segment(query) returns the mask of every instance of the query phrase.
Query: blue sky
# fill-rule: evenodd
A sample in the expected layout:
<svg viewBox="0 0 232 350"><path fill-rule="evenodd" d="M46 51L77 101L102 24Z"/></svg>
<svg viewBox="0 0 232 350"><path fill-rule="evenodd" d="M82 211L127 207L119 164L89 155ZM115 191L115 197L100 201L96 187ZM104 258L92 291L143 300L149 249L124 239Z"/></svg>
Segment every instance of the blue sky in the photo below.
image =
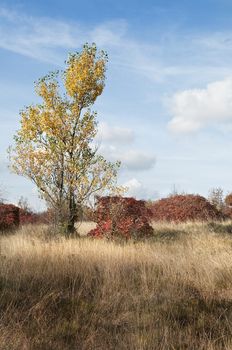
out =
<svg viewBox="0 0 232 350"><path fill-rule="evenodd" d="M96 42L97 46L106 50L109 55L106 89L93 108L98 111L100 150L110 160L118 159L122 161L122 168L119 175L119 182L128 186L129 194L141 198L154 198L167 195L175 186L178 191L207 195L210 188L221 186L226 192L232 190L231 176L232 168L232 59L232 2L228 0L136 1L121 0L115 1L92 0L88 1L17 1L0 1L0 126L1 130L0 147L0 183L9 202L16 202L21 195L27 197L34 209L39 210L44 206L38 199L36 189L29 181L8 172L6 150L12 142L14 132L19 126L19 109L38 100L33 91L33 82L51 70L62 69L68 52L78 51L85 42Z"/></svg>

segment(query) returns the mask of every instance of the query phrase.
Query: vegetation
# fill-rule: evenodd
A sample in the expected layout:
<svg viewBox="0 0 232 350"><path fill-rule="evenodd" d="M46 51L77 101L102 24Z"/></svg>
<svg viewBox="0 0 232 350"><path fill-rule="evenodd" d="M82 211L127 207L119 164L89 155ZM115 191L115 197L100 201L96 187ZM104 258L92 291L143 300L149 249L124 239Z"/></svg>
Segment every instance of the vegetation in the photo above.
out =
<svg viewBox="0 0 232 350"><path fill-rule="evenodd" d="M14 230L12 229L18 228L20 221L20 219L19 208L11 204L0 204L0 230L3 231Z"/></svg>
<svg viewBox="0 0 232 350"><path fill-rule="evenodd" d="M10 151L13 172L28 178L36 184L43 199L47 202L48 210L40 214L33 213L24 197L19 198L18 206L5 204L0 190L0 350L153 350L204 350L232 349L232 220L232 193L225 198L221 188L211 189L208 200L198 195L178 194L175 187L169 197L153 202L148 202L119 196L121 190L116 184L117 172L120 164L108 162L99 154L94 142L97 131L97 115L92 110L93 105L104 89L107 55L93 44L84 46L82 52L69 55L64 72L53 72L42 78L36 84L36 92L42 100L39 104L29 106L21 111L21 126L15 136L15 142ZM96 206L93 210L87 202L100 192ZM50 228L53 221L57 225L56 230ZM79 222L81 217L92 222ZM69 233L65 237L61 232Z"/></svg>
<svg viewBox="0 0 232 350"><path fill-rule="evenodd" d="M209 202L213 205L219 210L223 210L223 209L225 205L224 196L224 192L222 188L218 187L217 188L213 188L209 191L209 195L208 198Z"/></svg>
<svg viewBox="0 0 232 350"><path fill-rule="evenodd" d="M155 201L151 207L152 215L153 220L158 221L171 221L175 222L196 221L222 220L226 217L223 212L217 209L217 207L207 201L204 197L197 195L173 195L173 196L156 201Z"/></svg>
<svg viewBox="0 0 232 350"><path fill-rule="evenodd" d="M97 126L96 113L90 109L97 98L102 92L104 87L107 56L105 52L98 53L96 46L84 45L82 52L70 55L64 72L51 73L39 80L36 84L36 92L42 99L42 103L26 107L21 113L21 127L15 136L15 144L10 150L10 155L13 171L32 180L38 188L42 197L54 211L56 215L56 220L64 230L70 233L74 233L74 225L83 204L96 192L115 189L115 182L119 163L110 163L97 153L97 149L92 144L97 132ZM63 80L65 95L60 85Z"/></svg>
<svg viewBox="0 0 232 350"><path fill-rule="evenodd" d="M207 350L232 349L232 304L231 299L232 273L232 222L211 224L194 223L176 225L155 223L153 238L147 242L120 244L103 240L51 238L45 226L26 226L15 234L0 237L1 254L0 259L0 350L32 350L117 349L147 350L154 349L201 349Z"/></svg>
<svg viewBox="0 0 232 350"><path fill-rule="evenodd" d="M225 204L230 207L232 206L232 193L228 194L225 198Z"/></svg>
<svg viewBox="0 0 232 350"><path fill-rule="evenodd" d="M110 239L142 239L149 237L153 231L149 223L149 221L151 214L150 210L146 206L145 201L139 200L133 198L114 196L109 197L100 197L97 201L95 213L95 220L98 226L89 232L90 236L99 238L106 237Z"/></svg>

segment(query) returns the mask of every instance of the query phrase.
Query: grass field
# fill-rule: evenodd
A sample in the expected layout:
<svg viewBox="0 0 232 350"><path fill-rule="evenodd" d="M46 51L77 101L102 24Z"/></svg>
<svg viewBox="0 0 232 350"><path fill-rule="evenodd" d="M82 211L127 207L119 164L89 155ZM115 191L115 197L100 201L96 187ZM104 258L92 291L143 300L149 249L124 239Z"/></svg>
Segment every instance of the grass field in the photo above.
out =
<svg viewBox="0 0 232 350"><path fill-rule="evenodd" d="M154 236L147 241L122 244L90 239L83 236L93 224L88 222L78 228L83 237L69 240L50 235L46 227L27 226L13 234L0 236L0 350L7 350L116 350L200 349L232 349L232 222L206 224L199 223L178 225L168 224L154 224Z"/></svg>

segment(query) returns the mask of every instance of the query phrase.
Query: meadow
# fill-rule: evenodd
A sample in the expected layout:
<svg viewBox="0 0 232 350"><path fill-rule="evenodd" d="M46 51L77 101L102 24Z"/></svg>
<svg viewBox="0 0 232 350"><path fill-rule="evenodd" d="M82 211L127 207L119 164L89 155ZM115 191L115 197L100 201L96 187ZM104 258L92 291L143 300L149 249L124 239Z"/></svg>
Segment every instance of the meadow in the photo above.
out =
<svg viewBox="0 0 232 350"><path fill-rule="evenodd" d="M46 225L27 225L13 233L0 235L0 350L7 350L127 350L202 349L206 350L232 349L232 220L223 222L200 222L179 224L153 223L154 235L143 241L116 242L85 237L86 233L93 227L94 223L83 223L77 226L81 237L69 239L55 235Z"/></svg>

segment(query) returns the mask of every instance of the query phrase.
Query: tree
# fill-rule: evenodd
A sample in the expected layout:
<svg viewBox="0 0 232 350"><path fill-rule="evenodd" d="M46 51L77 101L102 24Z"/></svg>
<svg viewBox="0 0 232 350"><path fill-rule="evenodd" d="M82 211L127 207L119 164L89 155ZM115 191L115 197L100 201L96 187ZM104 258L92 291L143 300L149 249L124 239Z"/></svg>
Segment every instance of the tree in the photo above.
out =
<svg viewBox="0 0 232 350"><path fill-rule="evenodd" d="M176 184L173 184L171 192L166 196L169 197L174 197L178 195L186 195L186 192L184 191L179 191L177 188Z"/></svg>
<svg viewBox="0 0 232 350"><path fill-rule="evenodd" d="M6 200L5 198L6 194L6 191L4 190L2 185L0 185L0 204L4 204Z"/></svg>
<svg viewBox="0 0 232 350"><path fill-rule="evenodd" d="M17 206L24 211L28 213L32 213L32 211L28 202L28 199L26 197L22 196L19 197L21 198L19 198Z"/></svg>
<svg viewBox="0 0 232 350"><path fill-rule="evenodd" d="M216 188L212 188L209 192L209 194L208 199L211 204L215 206L218 210L222 210L224 206L224 192L222 188L218 187Z"/></svg>
<svg viewBox="0 0 232 350"><path fill-rule="evenodd" d="M21 126L14 138L14 146L9 149L13 172L31 179L38 188L42 198L46 200L49 206L53 208L56 214L56 221L69 233L74 232L74 224L78 217L78 212L85 201L98 192L113 191L116 187L116 179L119 162L114 163L108 162L99 154L97 148L92 145L97 132L97 114L90 109L104 88L107 58L107 54L103 51L98 52L95 44L90 45L86 44L80 53L70 54L66 63L66 69L62 72L53 72L40 79L35 85L35 91L42 99L42 104L30 105L20 112L21 118Z"/></svg>

